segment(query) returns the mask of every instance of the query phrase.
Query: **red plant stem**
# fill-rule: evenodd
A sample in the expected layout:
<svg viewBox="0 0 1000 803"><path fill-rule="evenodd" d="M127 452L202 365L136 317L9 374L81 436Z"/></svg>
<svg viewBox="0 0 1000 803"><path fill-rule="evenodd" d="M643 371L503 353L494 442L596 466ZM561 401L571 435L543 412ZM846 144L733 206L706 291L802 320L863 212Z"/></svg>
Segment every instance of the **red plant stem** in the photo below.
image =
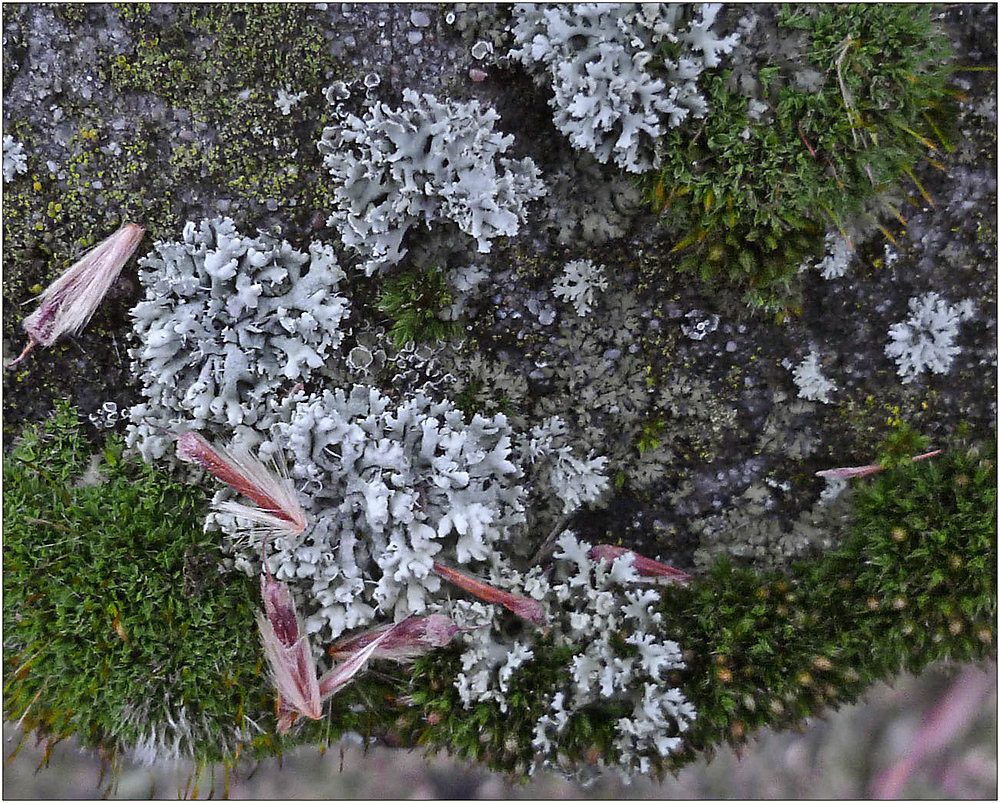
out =
<svg viewBox="0 0 1000 803"><path fill-rule="evenodd" d="M7 366L8 368L22 361L27 355L39 342L29 332L29 338L28 342L22 351L20 355Z"/></svg>

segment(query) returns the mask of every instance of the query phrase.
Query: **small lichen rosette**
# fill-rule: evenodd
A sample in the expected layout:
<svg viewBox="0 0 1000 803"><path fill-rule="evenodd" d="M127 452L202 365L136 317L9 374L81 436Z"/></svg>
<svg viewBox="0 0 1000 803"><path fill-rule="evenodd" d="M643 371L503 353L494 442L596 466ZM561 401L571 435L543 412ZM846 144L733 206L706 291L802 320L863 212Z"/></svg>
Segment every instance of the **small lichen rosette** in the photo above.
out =
<svg viewBox="0 0 1000 803"><path fill-rule="evenodd" d="M302 535L274 537L269 564L276 578L287 582L303 601L307 631L333 639L350 628L424 612L441 585L431 566L436 559L452 565L485 561L501 537L508 537L525 521L519 468L512 460L512 434L503 414L488 419L475 414L468 422L454 405L417 395L397 403L374 388L358 385L349 392L339 388L308 396L301 392L283 405L283 422L274 425L274 440L261 445L264 455L281 450L310 523ZM251 568L259 567L259 553L246 546L240 522L216 513L216 519L244 553Z"/></svg>
<svg viewBox="0 0 1000 803"><path fill-rule="evenodd" d="M910 314L904 321L891 325L888 332L890 340L885 347L885 353L896 361L898 374L904 384L912 383L926 370L936 374L943 374L949 371L954 360L961 350L956 342L960 323L975 318L975 303L970 298L954 306L936 292L929 292L920 296L911 298L908 303Z"/></svg>
<svg viewBox="0 0 1000 803"><path fill-rule="evenodd" d="M696 711L670 679L670 674L685 667L678 644L660 638L661 615L654 610L659 598L658 590L638 576L629 553L612 561L594 560L587 556L592 546L568 531L559 538L551 574L536 566L522 575L499 555L491 557L490 584L543 601L548 613L554 645L579 647L566 669L565 682L548 696L547 711L536 722L533 743L542 766L559 766L560 737L576 714L595 707L612 707L625 713L615 722L615 766L626 773L647 773L680 746L682 735L696 718ZM455 685L466 707L482 701L497 701L505 711L510 680L517 672L530 671L531 635L505 637L501 619L510 614L478 602L455 599L445 610L465 631L461 637L466 646Z"/></svg>
<svg viewBox="0 0 1000 803"><path fill-rule="evenodd" d="M474 100L467 103L452 101L439 102L433 95L403 90L404 107L396 109L377 101L368 106L362 118L349 114L342 115L338 125L325 128L317 147L324 156L324 163L337 183L334 193L337 206L327 224L339 228L344 244L358 252L364 261L362 267L369 276L401 261L407 252L403 238L420 223L429 228L450 222L475 240L479 252L489 252L492 238L515 235L526 216L526 203L545 193L537 166L528 158L517 160L502 156L514 140L493 130L499 113Z"/></svg>
<svg viewBox="0 0 1000 803"><path fill-rule="evenodd" d="M262 418L279 388L307 378L338 349L343 338L342 324L349 313L349 301L336 291L344 275L330 246L315 242L306 254L260 231L256 236L240 235L231 219L221 218L186 224L180 242L156 242L154 251L142 259L139 276L147 295L131 312L139 345L128 350L147 401L132 408L129 444L136 445L147 459L163 457L171 440L149 423L170 427L180 424L229 439L243 427L263 428Z"/></svg>

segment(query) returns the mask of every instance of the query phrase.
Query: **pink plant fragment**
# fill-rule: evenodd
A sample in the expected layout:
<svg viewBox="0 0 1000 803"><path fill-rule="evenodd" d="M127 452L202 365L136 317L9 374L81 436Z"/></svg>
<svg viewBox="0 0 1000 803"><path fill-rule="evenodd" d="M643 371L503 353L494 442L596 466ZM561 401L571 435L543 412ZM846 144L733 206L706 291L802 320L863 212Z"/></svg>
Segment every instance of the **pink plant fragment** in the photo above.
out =
<svg viewBox="0 0 1000 803"><path fill-rule="evenodd" d="M411 660L433 649L446 646L460 629L449 617L441 614L433 614L426 616L411 616L396 624L385 625L339 640L329 648L329 653L333 658L342 660L364 648L384 634L388 637L380 644L372 657L400 661Z"/></svg>
<svg viewBox="0 0 1000 803"><path fill-rule="evenodd" d="M865 476L876 473L883 470L883 466L879 464L871 464L862 466L837 468L824 470L815 472L816 476L827 478L851 478ZM941 454L941 450L935 450L923 454L912 457L912 461L917 461L927 459Z"/></svg>
<svg viewBox="0 0 1000 803"><path fill-rule="evenodd" d="M903 796L907 782L920 767L940 761L941 755L949 745L958 743L971 726L976 715L989 700L991 693L995 693L997 680L995 663L988 672L983 672L979 667L971 666L963 671L925 717L921 727L902 756L874 780L871 789L871 796L876 799L897 799Z"/></svg>
<svg viewBox="0 0 1000 803"><path fill-rule="evenodd" d="M272 578L264 563L266 574L261 577L261 589L265 613L256 615L265 657L271 672L271 680L278 694L278 733L286 733L299 715L314 719L322 717L322 702L344 687L367 663L391 633L391 629L374 638L370 643L354 652L342 663L319 679L308 635L303 635L303 624L296 612L292 596L287 587Z"/></svg>
<svg viewBox="0 0 1000 803"><path fill-rule="evenodd" d="M544 626L546 622L546 616L543 608L538 601L530 598L517 596L496 588L434 561L433 569L438 575L487 602L502 605L510 610L520 617L539 626Z"/></svg>
<svg viewBox="0 0 1000 803"><path fill-rule="evenodd" d="M217 505L218 509L261 523L270 528L296 533L302 533L307 525L306 515L298 503L293 489L287 480L278 478L244 448L235 446L231 451L213 447L200 435L195 432L187 432L177 438L177 454L179 459L197 464L234 489L256 503L256 508L233 502L224 502Z"/></svg>
<svg viewBox="0 0 1000 803"><path fill-rule="evenodd" d="M588 557L596 561L604 560L610 562L625 554L633 554L633 565L639 575L645 577L662 579L679 583L686 583L691 579L691 575L664 563L656 561L626 548L605 544L600 544L593 547L588 553Z"/></svg>
<svg viewBox="0 0 1000 803"><path fill-rule="evenodd" d="M63 334L78 334L91 318L110 287L138 246L145 232L144 227L134 224L124 224L118 231L98 244L64 272L41 293L39 307L23 321L22 326L30 338L23 351L10 365L20 362L35 345L52 346Z"/></svg>
<svg viewBox="0 0 1000 803"><path fill-rule="evenodd" d="M377 637L366 646L357 651L349 658L325 674L319 681L319 691L322 699L332 696L347 684L367 663L369 659L373 657L383 642L387 640L392 630L389 630Z"/></svg>
<svg viewBox="0 0 1000 803"><path fill-rule="evenodd" d="M317 720L322 716L322 701L316 667L308 637L303 635L302 623L296 612L291 594L285 586L275 581L269 574L261 577L261 588L265 614L256 614L265 658L271 671L272 682L278 692L279 710L278 733L285 733L299 714Z"/></svg>

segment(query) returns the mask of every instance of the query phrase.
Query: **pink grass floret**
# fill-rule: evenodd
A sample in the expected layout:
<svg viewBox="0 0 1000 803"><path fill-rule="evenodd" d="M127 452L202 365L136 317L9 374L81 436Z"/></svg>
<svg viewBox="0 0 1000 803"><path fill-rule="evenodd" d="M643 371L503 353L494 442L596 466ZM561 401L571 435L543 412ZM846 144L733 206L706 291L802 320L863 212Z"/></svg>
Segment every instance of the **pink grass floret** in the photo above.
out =
<svg viewBox="0 0 1000 803"><path fill-rule="evenodd" d="M391 629L376 638L370 643L353 654L346 660L325 674L319 681L319 691L323 700L336 693L349 683L357 673L361 671L383 643L390 635Z"/></svg>
<svg viewBox="0 0 1000 803"><path fill-rule="evenodd" d="M588 553L589 558L596 561L613 561L622 556L629 554L633 556L633 566L641 577L660 579L680 583L686 583L691 579L691 575L664 563L659 562L622 547L605 544L601 544L593 547Z"/></svg>
<svg viewBox="0 0 1000 803"><path fill-rule="evenodd" d="M286 732L298 714L317 720L322 714L322 701L315 662L308 637L302 634L302 623L296 612L291 594L286 587L269 577L261 577L261 588L265 612L256 616L265 658L270 669L272 682L279 696L279 732Z"/></svg>
<svg viewBox="0 0 1000 803"><path fill-rule="evenodd" d="M200 435L194 432L187 432L177 438L177 455L182 460L197 464L244 496L254 501L258 508L253 508L233 502L222 502L217 507L221 510L253 520L270 527L295 533L302 533L307 525L306 517L287 481L276 477L246 450L238 447L231 452L213 447Z"/></svg>
<svg viewBox="0 0 1000 803"><path fill-rule="evenodd" d="M496 588L434 561L433 568L435 573L486 602L502 605L520 617L538 626L544 626L548 620L541 604L536 600L529 598L514 595Z"/></svg>
<svg viewBox="0 0 1000 803"><path fill-rule="evenodd" d="M23 351L10 365L18 364L36 344L49 347L65 334L77 334L84 328L144 236L145 228L136 224L124 224L118 231L94 247L56 279L39 296L40 306L22 322L22 326L30 339Z"/></svg>
<svg viewBox="0 0 1000 803"><path fill-rule="evenodd" d="M883 470L884 467L880 464L870 464L868 465L853 467L845 467L823 470L815 472L816 476L833 479L843 479L852 478L870 475ZM912 457L912 461L924 460L941 454L941 450L936 450Z"/></svg>
<svg viewBox="0 0 1000 803"><path fill-rule="evenodd" d="M388 637L380 645L372 657L397 661L409 661L434 649L446 646L460 629L449 617L441 614L433 614L426 616L412 616L398 623L386 625L339 640L329 648L329 653L333 658L342 660L364 648L384 634Z"/></svg>

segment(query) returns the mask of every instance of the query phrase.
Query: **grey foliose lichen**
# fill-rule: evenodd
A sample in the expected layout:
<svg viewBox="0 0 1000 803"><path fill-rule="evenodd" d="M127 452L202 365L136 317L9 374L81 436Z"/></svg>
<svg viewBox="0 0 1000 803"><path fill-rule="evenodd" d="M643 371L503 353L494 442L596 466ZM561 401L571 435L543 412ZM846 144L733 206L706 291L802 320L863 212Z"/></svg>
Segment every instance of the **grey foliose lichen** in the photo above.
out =
<svg viewBox="0 0 1000 803"><path fill-rule="evenodd" d="M806 358L793 369L793 379L799 390L798 396L805 399L825 403L830 403L830 393L838 389L836 383L823 375L819 359L819 352L814 348Z"/></svg>
<svg viewBox="0 0 1000 803"><path fill-rule="evenodd" d="M533 486L561 501L562 508L561 513L565 514L596 501L609 485L609 479L604 473L608 458L604 456L596 456L592 451L585 459L576 455L570 443L566 422L554 415L532 429L529 436L523 439L522 451L533 466L537 481Z"/></svg>
<svg viewBox="0 0 1000 803"><path fill-rule="evenodd" d="M825 240L825 256L812 267L808 262L800 266L800 271L813 267L818 270L824 279L829 280L843 277L856 256L854 248L849 239L836 230L826 233Z"/></svg>
<svg viewBox="0 0 1000 803"><path fill-rule="evenodd" d="M340 346L343 336L342 325L349 313L349 301L336 291L344 275L330 246L316 242L304 253L262 232L253 237L240 234L229 218L186 223L179 242L157 242L152 252L141 260L139 277L147 293L131 312L139 345L129 350L133 371L139 377L146 401L132 408L128 444L137 446L147 460L164 456L171 439L155 425L171 428L183 422L184 426L231 438L250 428L266 429L265 421L283 383L290 386L311 376Z"/></svg>
<svg viewBox="0 0 1000 803"><path fill-rule="evenodd" d="M604 273L605 267L587 259L569 261L553 285L553 294L572 304L578 316L583 316L589 313L595 301L597 292L607 290L608 280Z"/></svg>
<svg viewBox="0 0 1000 803"><path fill-rule="evenodd" d="M388 616L397 619L426 611L441 582L432 571L433 560L462 565L486 560L500 540L514 536L525 519L520 467L514 462L512 433L504 415L472 416L468 422L450 402L438 402L420 394L397 403L374 388L358 385L349 392L339 388L308 396L300 392L283 403L282 421L274 425L274 439L261 445L262 454L282 454L311 523L302 535L275 537L269 562L273 573L305 598L306 629L334 639L346 630ZM231 517L216 513L216 519L238 544L245 530ZM245 553L250 571L258 571L259 552L249 547Z"/></svg>
<svg viewBox="0 0 1000 803"><path fill-rule="evenodd" d="M407 252L405 238L419 223L429 228L450 223L475 240L478 252L489 252L494 237L515 235L526 216L526 204L545 193L538 169L530 159L513 159L503 156L514 140L493 130L499 113L474 101L466 103L449 100L440 103L433 95L403 90L404 107L395 109L379 101L368 102L363 117L343 113L338 125L325 128L318 146L328 169L337 182L335 197L337 205L327 224L338 227L345 244L360 255L364 272L369 276L401 261Z"/></svg>
<svg viewBox="0 0 1000 803"><path fill-rule="evenodd" d="M885 346L885 353L897 362L897 372L904 384L913 382L925 370L940 374L946 373L961 349L955 343L960 322L974 317L974 304L970 300L958 305L951 305L935 291L908 300L910 315L904 321L891 325L888 332L891 341Z"/></svg>
<svg viewBox="0 0 1000 803"><path fill-rule="evenodd" d="M546 171L546 181L549 191L545 200L544 221L555 233L560 244L574 244L584 241L595 245L624 236L643 209L640 192L631 179L613 166L600 165L588 151L561 149L555 156L558 162Z"/></svg>
<svg viewBox="0 0 1000 803"><path fill-rule="evenodd" d="M737 42L735 33L721 38L711 30L721 5L713 4L696 6L659 4L582 4L550 6L519 4L514 9L516 24L512 30L517 44L508 54L533 71L540 82L552 86L553 121L575 148L592 152L600 162L612 161L629 172L644 172L656 166L655 142L666 128L680 125L687 117L704 117L708 105L696 86L699 75L707 68L716 67ZM664 45L676 55L663 56Z"/></svg>
<svg viewBox="0 0 1000 803"><path fill-rule="evenodd" d="M695 551L694 560L697 571L708 571L723 554L759 569L778 570L792 561L831 548L843 538L849 529L851 509L850 496L842 486L826 487L811 505L802 509L789 525L781 521L776 512L778 500L782 495L783 485L765 480L752 485L732 502L731 506L723 512L691 520L690 525L699 535L699 548Z"/></svg>
<svg viewBox="0 0 1000 803"><path fill-rule="evenodd" d="M577 646L564 683L547 694L548 711L536 722L533 741L539 759L535 767L558 766L560 736L578 712L608 704L627 710L616 722L615 766L629 774L649 772L652 756L666 757L680 745L680 736L696 718L696 710L669 680L668 674L685 666L678 643L659 639L660 615L653 610L660 593L639 577L628 554L609 562L588 558L590 546L568 530L558 540L551 573L536 566L520 574L501 556L492 556L489 578L490 584L538 600L545 606L555 646ZM456 599L443 608L466 629L461 636L466 645L456 686L465 707L481 701L496 701L504 711L511 682L520 672L530 671L531 648L528 636L505 636L501 619L508 614L477 602ZM624 651L616 645L621 638L628 646Z"/></svg>
<svg viewBox="0 0 1000 803"><path fill-rule="evenodd" d="M5 183L13 181L18 175L27 172L27 157L22 143L15 141L11 135L4 135L2 142L2 165L3 179Z"/></svg>

